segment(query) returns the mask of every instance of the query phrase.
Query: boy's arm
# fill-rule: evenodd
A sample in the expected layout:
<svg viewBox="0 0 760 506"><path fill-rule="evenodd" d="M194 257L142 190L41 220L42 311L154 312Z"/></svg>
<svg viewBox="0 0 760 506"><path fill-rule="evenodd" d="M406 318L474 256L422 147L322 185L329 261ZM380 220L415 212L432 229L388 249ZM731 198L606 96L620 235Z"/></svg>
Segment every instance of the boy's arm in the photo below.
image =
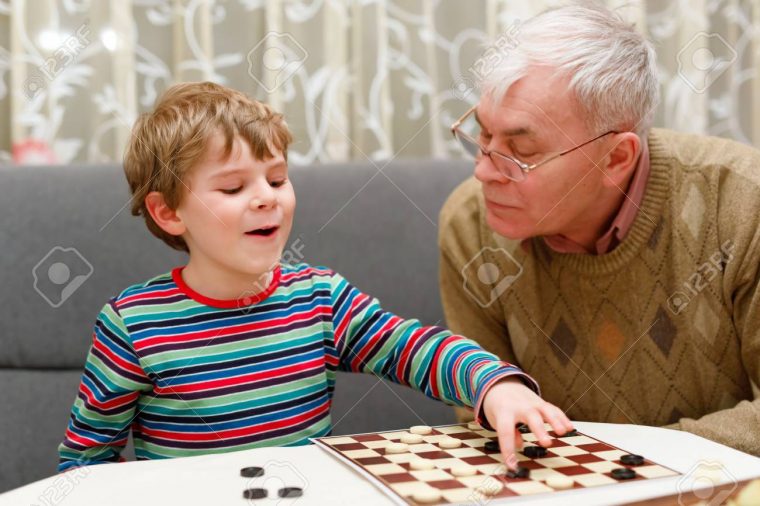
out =
<svg viewBox="0 0 760 506"><path fill-rule="evenodd" d="M476 419L487 426L481 405L485 394L494 384L510 376L519 377L523 383L538 394L539 388L535 381L516 367L485 351L472 340L456 335L440 327L423 327L417 320L405 320L382 309L377 300L359 291L338 274L333 273L331 278L334 342L340 369L358 372L367 372L416 389L431 397L454 405L475 407Z"/></svg>
<svg viewBox="0 0 760 506"><path fill-rule="evenodd" d="M96 322L91 346L64 440L59 447L59 472L76 466L119 461L119 456L127 442L130 426L135 414L135 409L140 392L151 389L152 384L144 372L132 347L125 325L112 299L101 311Z"/></svg>

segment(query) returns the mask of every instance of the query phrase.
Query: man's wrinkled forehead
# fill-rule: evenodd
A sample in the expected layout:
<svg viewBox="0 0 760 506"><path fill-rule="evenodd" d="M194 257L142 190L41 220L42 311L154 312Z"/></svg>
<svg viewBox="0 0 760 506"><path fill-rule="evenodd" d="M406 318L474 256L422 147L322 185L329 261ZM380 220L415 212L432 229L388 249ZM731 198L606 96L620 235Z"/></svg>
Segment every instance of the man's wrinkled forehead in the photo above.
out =
<svg viewBox="0 0 760 506"><path fill-rule="evenodd" d="M482 97L475 112L476 117L482 125L486 122L493 135L503 135L509 137L540 138L566 128L566 123L577 120L576 103L568 87L568 78L557 75L556 71L542 67L531 67L531 72L516 81L499 97L486 92Z"/></svg>
<svg viewBox="0 0 760 506"><path fill-rule="evenodd" d="M534 139L539 137L543 126L539 120L531 115L527 114L523 111L518 111L502 105L498 107L494 107L492 102L483 98L474 112L474 118L481 128L488 130L489 134L496 137L519 138Z"/></svg>

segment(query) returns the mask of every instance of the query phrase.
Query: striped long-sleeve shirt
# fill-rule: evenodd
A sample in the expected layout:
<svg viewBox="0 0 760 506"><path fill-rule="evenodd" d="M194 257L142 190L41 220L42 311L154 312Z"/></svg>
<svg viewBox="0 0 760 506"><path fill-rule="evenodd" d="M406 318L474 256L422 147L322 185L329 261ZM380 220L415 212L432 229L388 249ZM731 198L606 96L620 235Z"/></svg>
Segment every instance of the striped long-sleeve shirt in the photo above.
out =
<svg viewBox="0 0 760 506"><path fill-rule="evenodd" d="M515 367L484 351L474 342L437 327L423 327L415 320L405 320L383 310L376 300L358 290L332 270L303 265L278 267L268 288L252 299L222 301L205 298L182 282L181 268L129 288L105 304L97 319L91 347L63 443L59 447L61 471L74 466L117 461L132 428L136 457L142 459L178 457L262 447L307 444L309 438L328 435L331 430L330 409L336 370L370 373L413 388L450 404L478 407L488 386L508 375L518 374L537 392L537 384Z"/></svg>

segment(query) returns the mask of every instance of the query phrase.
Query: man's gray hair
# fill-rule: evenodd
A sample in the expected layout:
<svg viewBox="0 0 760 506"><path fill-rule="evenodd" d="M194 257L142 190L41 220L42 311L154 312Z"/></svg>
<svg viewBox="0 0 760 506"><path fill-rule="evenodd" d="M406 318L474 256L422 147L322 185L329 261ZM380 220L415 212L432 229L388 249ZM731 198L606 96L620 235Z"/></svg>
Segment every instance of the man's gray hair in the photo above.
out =
<svg viewBox="0 0 760 506"><path fill-rule="evenodd" d="M500 103L511 85L527 74L529 66L545 66L558 69L558 77L568 76L570 92L574 94L587 125L593 134L600 134L608 130L631 130L645 138L652 123L655 109L659 101L659 86L655 52L651 43L618 14L597 3L577 2L570 5L548 10L526 21L517 28L515 40L505 57L481 81L481 91L491 97L495 103Z"/></svg>

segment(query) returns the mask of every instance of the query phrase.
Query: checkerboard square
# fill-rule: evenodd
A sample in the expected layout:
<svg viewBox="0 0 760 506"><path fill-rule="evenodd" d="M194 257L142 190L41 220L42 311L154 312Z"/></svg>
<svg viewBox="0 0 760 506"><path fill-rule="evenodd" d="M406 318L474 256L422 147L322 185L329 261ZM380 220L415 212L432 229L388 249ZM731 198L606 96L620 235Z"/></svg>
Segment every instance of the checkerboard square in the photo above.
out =
<svg viewBox="0 0 760 506"><path fill-rule="evenodd" d="M585 487L590 487L611 484L618 482L614 479L605 475L595 474L582 474L573 476L574 480Z"/></svg>
<svg viewBox="0 0 760 506"><path fill-rule="evenodd" d="M567 444L575 446L579 446L584 445L593 444L597 443L597 441L587 436L583 435L577 435L579 436L566 437L559 439ZM613 449L608 446L604 449Z"/></svg>
<svg viewBox="0 0 760 506"><path fill-rule="evenodd" d="M428 482L428 485L441 490L449 489L462 488L463 484L454 478L449 480L440 480L432 481Z"/></svg>
<svg viewBox="0 0 760 506"><path fill-rule="evenodd" d="M595 455L605 460L612 461L619 461L620 457L629 453L621 450L616 449L614 450L605 451L601 452L597 452Z"/></svg>
<svg viewBox="0 0 760 506"><path fill-rule="evenodd" d="M532 481L523 481L521 482L517 482L506 484L507 488L516 492L520 495L529 495L546 492L551 492L554 490L540 482Z"/></svg>
<svg viewBox="0 0 760 506"><path fill-rule="evenodd" d="M559 456L565 457L581 455L587 454L588 452L580 448L573 446L564 446L556 447L552 446L549 450L549 453Z"/></svg>
<svg viewBox="0 0 760 506"><path fill-rule="evenodd" d="M410 471L410 474L419 480L427 482L439 480L446 480L454 478L451 474L440 469L434 469L432 470Z"/></svg>
<svg viewBox="0 0 760 506"><path fill-rule="evenodd" d="M387 457L381 456L377 457L355 458L356 462L364 466L368 465L381 464L390 463Z"/></svg>
<svg viewBox="0 0 760 506"><path fill-rule="evenodd" d="M579 475L588 474L589 470L585 467L581 465L572 466L556 468L555 471L568 476L572 476Z"/></svg>
<svg viewBox="0 0 760 506"><path fill-rule="evenodd" d="M401 473L405 471L405 469L399 465L392 463L384 464L370 465L365 468L370 472L377 475L383 475L388 474Z"/></svg>
<svg viewBox="0 0 760 506"><path fill-rule="evenodd" d="M549 458L545 458L533 459L538 463L545 467L553 468L566 466L570 466L574 465L574 462L563 457L551 457Z"/></svg>
<svg viewBox="0 0 760 506"><path fill-rule="evenodd" d="M567 459L579 464L583 464L593 462L598 462L604 460L591 453L587 453L585 454L566 456Z"/></svg>
<svg viewBox="0 0 760 506"><path fill-rule="evenodd" d="M493 440L490 438L475 438L471 439L463 440L464 444L470 447L477 448L483 448L487 442Z"/></svg>
<svg viewBox="0 0 760 506"><path fill-rule="evenodd" d="M583 464L583 466L592 471L598 473L606 473L610 472L614 469L621 468L618 464L608 461L600 461L591 463Z"/></svg>
<svg viewBox="0 0 760 506"><path fill-rule="evenodd" d="M401 473L387 474L382 476L382 479L389 483L396 483L409 482L414 481L414 477L407 472L403 472L405 473Z"/></svg>
<svg viewBox="0 0 760 506"><path fill-rule="evenodd" d="M578 445L582 449L591 453L610 451L608 450L614 450L615 448L611 446L604 443L598 442L593 442L588 444Z"/></svg>
<svg viewBox="0 0 760 506"><path fill-rule="evenodd" d="M674 476L678 474L674 471L658 465L650 465L648 466L639 466L633 468L638 474L645 478L656 478L668 476Z"/></svg>
<svg viewBox="0 0 760 506"><path fill-rule="evenodd" d="M464 447L460 448L445 450L452 456L462 458L467 457L478 456L482 456L483 454L482 452L473 448L467 448Z"/></svg>
<svg viewBox="0 0 760 506"><path fill-rule="evenodd" d="M365 443L371 441L377 441L384 440L386 439L377 434L361 434L359 435L353 436L353 439L358 442L363 442Z"/></svg>
<svg viewBox="0 0 760 506"><path fill-rule="evenodd" d="M415 454L409 453L402 453L398 454L388 454L383 457L391 462L400 464L402 463L406 463L415 458L417 458Z"/></svg>
<svg viewBox="0 0 760 506"><path fill-rule="evenodd" d="M366 449L359 449L355 450L343 451L344 455L350 458L359 458L376 457L381 455L376 450Z"/></svg>

